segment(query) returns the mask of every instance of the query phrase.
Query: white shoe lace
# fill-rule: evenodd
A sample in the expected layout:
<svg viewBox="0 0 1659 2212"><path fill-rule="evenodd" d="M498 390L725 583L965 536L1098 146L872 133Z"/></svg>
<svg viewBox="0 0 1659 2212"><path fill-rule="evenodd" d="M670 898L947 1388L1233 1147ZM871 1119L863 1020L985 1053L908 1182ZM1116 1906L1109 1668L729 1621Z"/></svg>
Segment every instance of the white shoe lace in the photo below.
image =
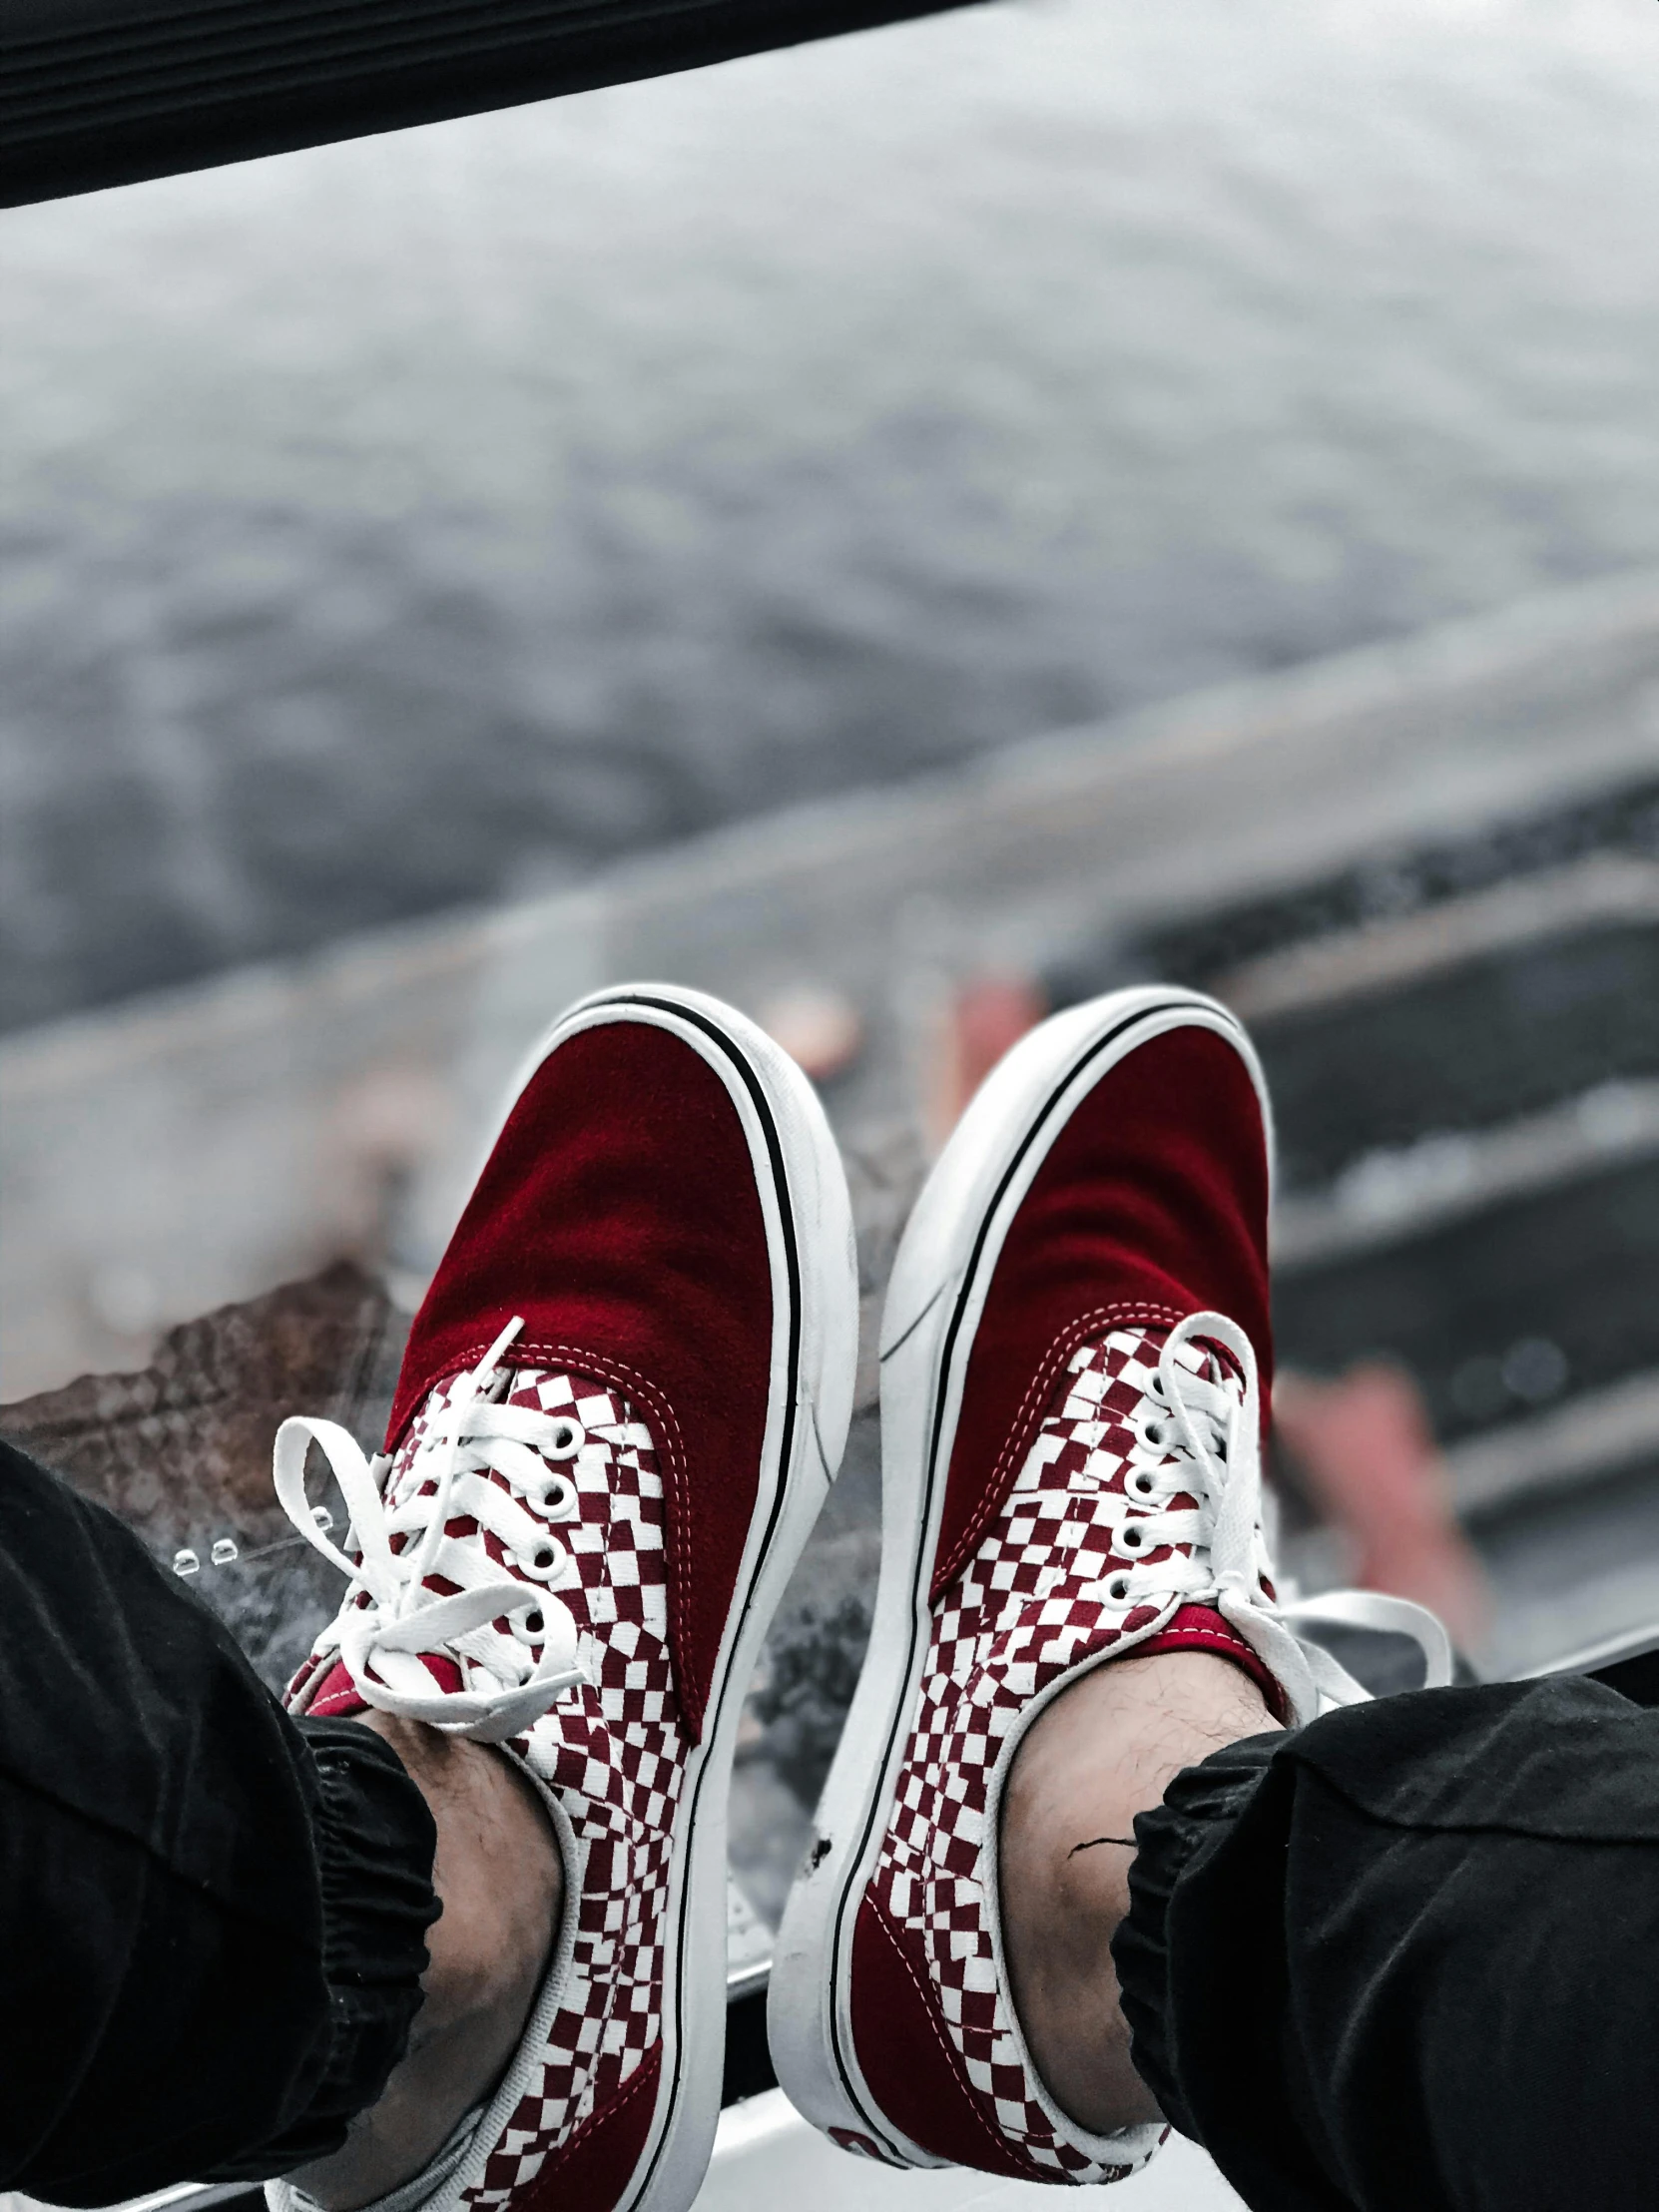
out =
<svg viewBox="0 0 1659 2212"><path fill-rule="evenodd" d="M1254 1350L1244 1331L1219 1313L1190 1315L1168 1335L1135 1427L1137 1438L1125 1477L1126 1506L1114 1533L1112 1551L1126 1562L1092 1587L1115 1610L1180 1598L1214 1607L1258 1654L1284 1689L1297 1724L1314 1718L1323 1698L1333 1704L1361 1703L1370 1695L1326 1650L1298 1635L1294 1623L1318 1623L1402 1633L1416 1640L1425 1658L1425 1687L1442 1687L1451 1680L1451 1646L1435 1615L1408 1600L1372 1592L1344 1591L1282 1605L1263 1588L1273 1571L1263 1536L1259 1378ZM1179 1352L1199 1338L1226 1349L1243 1374L1243 1391L1179 1364ZM1156 1562L1135 1563L1164 1546L1180 1547ZM1198 1502L1178 1508L1170 1501L1182 1493Z"/></svg>
<svg viewBox="0 0 1659 2212"><path fill-rule="evenodd" d="M572 1414L502 1403L491 1396L502 1353L523 1325L516 1318L430 1416L430 1424L388 1497L389 1456L368 1459L346 1429L324 1418L285 1418L275 1441L274 1468L277 1497L298 1532L347 1576L351 1585L330 1634L364 1701L380 1710L484 1742L504 1742L531 1726L564 1691L589 1679L579 1659L577 1621L550 1593L576 1577L575 1561L548 1525L579 1518L577 1487L561 1466L580 1450L585 1432ZM303 1485L307 1450L319 1446L346 1501L350 1520L343 1551L319 1529ZM420 1655L448 1656L461 1668L462 1690L443 1692ZM506 1573L481 1540L488 1530L528 1581ZM461 1515L477 1523L477 1536L451 1537L446 1524ZM424 1585L433 1576L456 1587L438 1596ZM489 1478L489 1469L505 1477L511 1489Z"/></svg>

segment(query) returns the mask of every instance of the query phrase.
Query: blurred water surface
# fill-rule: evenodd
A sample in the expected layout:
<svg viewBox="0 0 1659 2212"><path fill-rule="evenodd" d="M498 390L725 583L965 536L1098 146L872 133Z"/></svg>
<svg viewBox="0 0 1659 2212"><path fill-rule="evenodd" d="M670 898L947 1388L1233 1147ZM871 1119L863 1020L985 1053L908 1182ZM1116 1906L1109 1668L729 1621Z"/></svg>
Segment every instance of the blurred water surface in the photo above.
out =
<svg viewBox="0 0 1659 2212"><path fill-rule="evenodd" d="M0 1024L15 1025L382 921L590 869L623 851L797 798L917 771L1005 740L1659 556L1659 25L1647 0L1027 0L656 83L7 215L0 224L5 600L0 697Z"/></svg>

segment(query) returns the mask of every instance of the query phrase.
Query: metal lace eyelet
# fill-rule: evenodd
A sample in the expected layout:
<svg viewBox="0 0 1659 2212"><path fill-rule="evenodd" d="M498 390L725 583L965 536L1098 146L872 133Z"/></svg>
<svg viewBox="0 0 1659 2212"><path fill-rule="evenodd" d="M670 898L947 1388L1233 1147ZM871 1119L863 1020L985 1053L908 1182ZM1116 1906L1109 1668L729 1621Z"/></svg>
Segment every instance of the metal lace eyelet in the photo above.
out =
<svg viewBox="0 0 1659 2212"><path fill-rule="evenodd" d="M520 1555L520 1562L526 1574L537 1580L550 1581L557 1572L563 1555L560 1547L549 1538L534 1543L527 1553Z"/></svg>
<svg viewBox="0 0 1659 2212"><path fill-rule="evenodd" d="M576 1486L569 1476L559 1472L549 1472L541 1482L526 1491L527 1502L533 1510L546 1519L562 1520L575 1517L580 1505Z"/></svg>
<svg viewBox="0 0 1659 2212"><path fill-rule="evenodd" d="M571 1416L561 1416L554 1422L553 1439L544 1447L542 1455L548 1459L565 1460L575 1456L585 1439L585 1432L581 1424Z"/></svg>
<svg viewBox="0 0 1659 2212"><path fill-rule="evenodd" d="M533 1650L544 1640L546 1632L546 1619L544 1613L539 1607L526 1613L513 1615L509 1623L512 1634L517 1641Z"/></svg>
<svg viewBox="0 0 1659 2212"><path fill-rule="evenodd" d="M1145 1467L1133 1469L1126 1479L1126 1490L1142 1501L1153 1501L1159 1494L1159 1487L1155 1476Z"/></svg>
<svg viewBox="0 0 1659 2212"><path fill-rule="evenodd" d="M1143 1524L1136 1521L1128 1521L1121 1526L1118 1532L1116 1548L1130 1555L1137 1555L1146 1548L1147 1539Z"/></svg>
<svg viewBox="0 0 1659 2212"><path fill-rule="evenodd" d="M1121 1606L1127 1602L1131 1586L1129 1574L1122 1570L1117 1570L1107 1577L1103 1586L1107 1598L1112 1604Z"/></svg>

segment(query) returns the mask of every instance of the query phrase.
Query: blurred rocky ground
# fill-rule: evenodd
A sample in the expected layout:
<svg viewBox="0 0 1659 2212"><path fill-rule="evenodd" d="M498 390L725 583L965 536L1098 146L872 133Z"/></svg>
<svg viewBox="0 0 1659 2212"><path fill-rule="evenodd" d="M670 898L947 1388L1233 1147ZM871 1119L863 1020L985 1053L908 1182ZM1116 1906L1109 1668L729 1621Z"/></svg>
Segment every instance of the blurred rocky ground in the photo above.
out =
<svg viewBox="0 0 1659 2212"><path fill-rule="evenodd" d="M292 1529L273 1493L272 1452L276 1427L292 1413L333 1419L378 1450L407 1325L378 1282L343 1261L316 1277L208 1314L167 1332L148 1367L127 1373L81 1377L61 1388L0 1407L0 1430L135 1527L155 1556L228 1621L269 1686L281 1690L338 1601L339 1577Z"/></svg>
<svg viewBox="0 0 1659 2212"><path fill-rule="evenodd" d="M7 214L1 224L4 627L0 640L0 1026L12 1028L399 919L581 878L622 855L801 800L915 775L1004 743L1658 559L1659 41L1628 0L1480 0L1482 4L1029 0L541 107Z"/></svg>

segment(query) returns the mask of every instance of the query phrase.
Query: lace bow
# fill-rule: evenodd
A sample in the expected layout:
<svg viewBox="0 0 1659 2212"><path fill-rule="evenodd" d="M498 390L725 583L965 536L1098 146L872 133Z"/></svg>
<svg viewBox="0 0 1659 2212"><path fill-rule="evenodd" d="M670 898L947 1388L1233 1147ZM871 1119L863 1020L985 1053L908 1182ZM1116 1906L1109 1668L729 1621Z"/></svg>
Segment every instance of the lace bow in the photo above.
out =
<svg viewBox="0 0 1659 2212"><path fill-rule="evenodd" d="M580 1517L577 1487L564 1467L580 1450L584 1432L572 1414L502 1403L489 1393L502 1381L500 1358L523 1324L516 1318L438 1407L392 1490L390 1456L368 1458L346 1430L329 1420L295 1415L283 1421L275 1440L274 1469L277 1497L296 1529L351 1582L332 1630L339 1656L365 1701L377 1709L477 1740L500 1743L526 1731L565 1691L586 1681L575 1618L551 1593L576 1578L575 1562L552 1528ZM304 1488L304 1467L311 1444L323 1451L351 1519L342 1551L318 1527ZM442 1655L460 1668L462 1688L445 1693L423 1661ZM448 1524L459 1516L476 1523L477 1535L452 1537ZM432 1577L454 1586L448 1595L426 1587ZM504 1557L492 1557L484 1533L496 1537Z"/></svg>
<svg viewBox="0 0 1659 2212"><path fill-rule="evenodd" d="M1323 1700L1338 1705L1364 1701L1370 1694L1328 1652L1296 1633L1298 1624L1322 1623L1406 1634L1422 1648L1426 1687L1442 1687L1451 1680L1451 1645L1442 1624L1430 1611L1408 1600L1373 1592L1343 1591L1283 1604L1265 1588L1271 1570L1262 1533L1260 1386L1254 1348L1242 1328L1214 1312L1189 1315L1165 1339L1157 1371L1134 1422L1137 1441L1125 1479L1126 1506L1112 1548L1130 1564L1113 1570L1095 1587L1114 1609L1177 1598L1213 1606L1257 1653L1282 1685L1298 1725L1315 1717ZM1181 1350L1200 1339L1223 1348L1238 1365L1243 1393L1220 1378L1218 1361L1206 1377L1179 1364ZM1141 1554L1176 1546L1166 1558L1138 1565ZM1183 1493L1197 1503L1179 1508L1170 1501Z"/></svg>

